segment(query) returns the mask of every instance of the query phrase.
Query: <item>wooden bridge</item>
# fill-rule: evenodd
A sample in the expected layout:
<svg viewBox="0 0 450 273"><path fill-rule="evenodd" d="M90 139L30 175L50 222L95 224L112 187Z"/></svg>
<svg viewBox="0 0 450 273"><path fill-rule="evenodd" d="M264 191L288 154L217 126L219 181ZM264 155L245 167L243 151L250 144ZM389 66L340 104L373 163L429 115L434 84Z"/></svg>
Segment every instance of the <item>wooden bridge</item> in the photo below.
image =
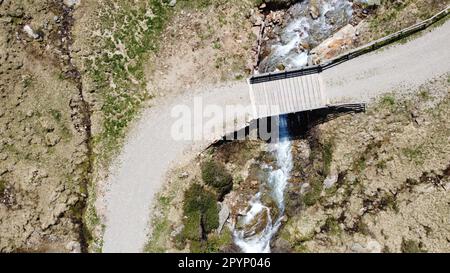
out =
<svg viewBox="0 0 450 273"><path fill-rule="evenodd" d="M275 80L270 80L256 81L250 84L250 98L252 102L253 113L253 117L257 119L266 117L317 109L325 107L327 103L323 88L320 74L316 73L302 76Z"/></svg>

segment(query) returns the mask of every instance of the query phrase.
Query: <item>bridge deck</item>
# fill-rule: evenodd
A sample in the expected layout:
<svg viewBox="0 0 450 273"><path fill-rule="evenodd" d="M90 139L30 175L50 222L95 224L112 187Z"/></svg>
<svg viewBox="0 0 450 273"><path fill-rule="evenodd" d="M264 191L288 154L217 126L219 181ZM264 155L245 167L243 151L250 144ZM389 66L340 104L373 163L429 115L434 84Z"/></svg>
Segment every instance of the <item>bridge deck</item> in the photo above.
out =
<svg viewBox="0 0 450 273"><path fill-rule="evenodd" d="M253 115L255 119L303 111L316 109L325 107L327 101L323 89L320 74L310 74L302 76L255 83L250 83L250 96L253 108Z"/></svg>

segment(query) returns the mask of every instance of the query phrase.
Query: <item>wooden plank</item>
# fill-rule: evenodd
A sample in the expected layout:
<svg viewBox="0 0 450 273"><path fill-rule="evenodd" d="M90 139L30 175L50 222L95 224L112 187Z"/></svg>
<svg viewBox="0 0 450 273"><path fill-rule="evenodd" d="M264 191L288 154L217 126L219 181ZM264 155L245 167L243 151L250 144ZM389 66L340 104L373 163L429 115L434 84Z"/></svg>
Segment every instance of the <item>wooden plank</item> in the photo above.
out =
<svg viewBox="0 0 450 273"><path fill-rule="evenodd" d="M250 92L251 104L252 102L253 115L257 118L291 113L320 108L324 107L326 102L323 86L321 82L321 78L319 74L310 74L299 77L280 80L269 82L264 82L251 85Z"/></svg>

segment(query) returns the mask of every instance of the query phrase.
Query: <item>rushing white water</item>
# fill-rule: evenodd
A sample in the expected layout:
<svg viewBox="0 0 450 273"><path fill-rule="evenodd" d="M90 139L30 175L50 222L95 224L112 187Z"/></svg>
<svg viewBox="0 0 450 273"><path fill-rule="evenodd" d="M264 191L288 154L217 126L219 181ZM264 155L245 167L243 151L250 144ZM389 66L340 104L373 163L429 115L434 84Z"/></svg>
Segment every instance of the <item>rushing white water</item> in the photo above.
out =
<svg viewBox="0 0 450 273"><path fill-rule="evenodd" d="M285 208L284 199L284 194L293 166L291 148L291 144L288 138L289 134L286 116L280 116L280 141L271 145L271 151L276 156L277 166L270 171L265 187L261 187L260 191L250 201L246 214L239 221L239 228L235 228L234 235L235 242L245 253L270 252L270 242L280 227ZM312 18L309 13L310 1L303 1L293 5L290 11L293 17L285 28L281 31L279 41L272 45L271 53L261 64L262 71L267 72L277 70L281 63L286 70L306 66L309 58L309 48L316 45L330 36L335 31L349 22L352 15L352 4L347 0L319 0L319 13L316 18ZM267 188L278 209L277 216L272 219L273 214L267 204L263 202L262 198L267 192Z"/></svg>
<svg viewBox="0 0 450 273"><path fill-rule="evenodd" d="M275 71L283 67L283 69L293 69L302 67L308 65L310 47L313 47L330 36L339 28L342 27L349 22L353 12L351 2L344 0L320 0L318 17L314 19L309 15L310 1L302 1L292 6L291 11L293 18L289 21L287 26L281 31L279 40L271 46L271 53L262 63L261 72L270 72Z"/></svg>
<svg viewBox="0 0 450 273"><path fill-rule="evenodd" d="M261 202L261 192L257 193L252 199L249 204L249 209L243 219L241 220L244 226L252 223L256 223L262 219L266 219L266 225L262 231L256 232L253 230L235 230L234 234L235 242L241 249L244 253L266 253L270 252L270 241L279 229L284 212L285 207L284 202L284 192L290 177L290 173L293 167L291 148L291 143L287 137L288 132L287 127L286 117L280 117L280 141L271 145L271 150L276 156L277 164L277 168L272 170L267 181L270 190L270 194L277 206L278 210L278 214L274 222L272 219L270 209Z"/></svg>

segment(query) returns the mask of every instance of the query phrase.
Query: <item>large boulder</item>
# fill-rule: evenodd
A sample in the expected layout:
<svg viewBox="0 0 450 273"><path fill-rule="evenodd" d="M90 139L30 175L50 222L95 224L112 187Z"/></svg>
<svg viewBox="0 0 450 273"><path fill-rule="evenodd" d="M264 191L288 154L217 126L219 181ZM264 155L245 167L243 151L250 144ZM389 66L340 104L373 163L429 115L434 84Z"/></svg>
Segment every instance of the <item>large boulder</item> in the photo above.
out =
<svg viewBox="0 0 450 273"><path fill-rule="evenodd" d="M354 40L356 39L357 33L356 28L350 24L348 24L337 32L331 37L327 39L313 49L310 53L312 56L314 63L319 63L325 60L331 59L344 52L353 46Z"/></svg>

